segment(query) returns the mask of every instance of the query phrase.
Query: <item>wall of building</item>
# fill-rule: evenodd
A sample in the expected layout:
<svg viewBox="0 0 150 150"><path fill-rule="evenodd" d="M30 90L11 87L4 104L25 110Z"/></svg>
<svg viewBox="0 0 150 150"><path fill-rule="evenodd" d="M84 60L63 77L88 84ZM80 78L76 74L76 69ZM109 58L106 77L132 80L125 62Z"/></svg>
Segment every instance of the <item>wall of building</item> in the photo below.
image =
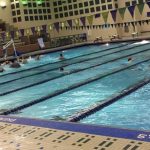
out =
<svg viewBox="0 0 150 150"><path fill-rule="evenodd" d="M2 0L6 2L6 8L0 8L0 18L7 23L16 27L19 29L25 29L25 35L29 36L32 32L31 31L31 27L36 27L36 30L41 30L42 25L46 24L48 28L47 30L50 34L50 37L57 37L82 33L87 33L88 39L90 41L94 40L96 37L101 36L105 39L109 39L110 36L117 34L121 37L131 36L133 32L137 32L141 35L146 35L150 30L150 26L145 23L141 25L137 24L134 28L132 25L128 25L120 27L98 28L91 27L90 29L85 28L83 29L68 29L64 28L58 32L56 30L53 26L50 31L49 25L53 25L53 23L58 22L64 22L66 26L69 26L66 20L74 20L84 16L86 17L92 15L104 12L113 10L117 8L121 8L127 5L137 4L140 2L145 2L145 0L141 1L142 0L124 0L126 1L118 0L107 1L105 0L62 0L43 0L41 4L40 1L36 1L30 0L31 1L15 0ZM141 15L136 7L135 11L135 15L133 19L128 10L126 10L125 15L123 20L118 12L116 22L114 22L110 13L109 13L108 17L108 21L105 23L102 16L97 18L93 17L93 25L111 24L120 23L150 19L147 16L147 14L150 10L148 6L149 5L145 5L143 14ZM80 20L79 26L83 26ZM87 19L85 24L90 26L87 21ZM73 21L73 26L78 26L74 23Z"/></svg>

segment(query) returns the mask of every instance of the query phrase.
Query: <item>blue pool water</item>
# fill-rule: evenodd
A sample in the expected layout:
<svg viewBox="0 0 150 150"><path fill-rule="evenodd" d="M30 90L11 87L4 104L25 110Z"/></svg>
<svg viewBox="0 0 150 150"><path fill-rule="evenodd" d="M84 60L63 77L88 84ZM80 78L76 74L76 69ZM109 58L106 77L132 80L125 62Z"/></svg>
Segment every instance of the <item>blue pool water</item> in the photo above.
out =
<svg viewBox="0 0 150 150"><path fill-rule="evenodd" d="M135 129L150 130L150 120L149 122L150 110L149 108L150 104L150 84L148 84L135 92L125 97L113 104L90 116L86 118L81 121L83 123L95 124L100 125L107 125L120 127L127 128Z"/></svg>
<svg viewBox="0 0 150 150"><path fill-rule="evenodd" d="M144 45L132 43L120 43L122 44L117 44L97 46L86 46L77 48L73 48L70 50L64 50L64 54L67 60L60 62L58 58L60 52L52 53L42 56L40 61L36 61L32 59L28 64L21 67L22 72L20 72L13 74L6 74L13 70L6 70L5 75L3 74L0 75L0 112L12 109L34 101L42 100L43 102L38 103L24 109L22 109L16 113L9 115L14 115L18 116L38 118L61 120L65 120L81 111L86 109L102 101L105 101L109 98L119 93L123 90L135 85L140 82L146 78L150 78L149 66L150 62L150 56L149 43ZM64 65L65 72L60 72L58 68ZM134 57L132 62L128 62L128 57L132 57L130 56ZM25 70L29 68L33 68L29 70ZM97 81L93 81L94 78ZM41 67L36 67L41 65Z"/></svg>

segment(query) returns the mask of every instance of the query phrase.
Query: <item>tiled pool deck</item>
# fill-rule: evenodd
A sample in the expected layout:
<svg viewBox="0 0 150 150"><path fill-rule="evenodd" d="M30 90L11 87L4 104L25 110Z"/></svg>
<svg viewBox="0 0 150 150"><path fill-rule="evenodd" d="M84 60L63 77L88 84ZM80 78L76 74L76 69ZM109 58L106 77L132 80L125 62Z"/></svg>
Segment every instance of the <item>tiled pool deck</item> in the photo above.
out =
<svg viewBox="0 0 150 150"><path fill-rule="evenodd" d="M102 126L96 126L86 125L74 123L60 122L41 120L33 119L19 118L4 116L0 116L0 150L150 150L150 132L146 131L140 131L123 129L106 127Z"/></svg>

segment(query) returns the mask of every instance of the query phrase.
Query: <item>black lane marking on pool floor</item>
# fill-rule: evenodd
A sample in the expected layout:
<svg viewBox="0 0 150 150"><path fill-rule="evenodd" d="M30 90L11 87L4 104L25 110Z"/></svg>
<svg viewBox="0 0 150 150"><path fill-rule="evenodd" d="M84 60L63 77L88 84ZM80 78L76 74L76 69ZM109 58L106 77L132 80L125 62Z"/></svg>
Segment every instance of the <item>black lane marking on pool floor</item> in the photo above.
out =
<svg viewBox="0 0 150 150"><path fill-rule="evenodd" d="M118 48L123 47L128 45L130 44L125 44L127 45L121 45L114 47L109 48L107 49L103 49L105 50L95 52L82 55L71 58L68 58L68 59L56 62L52 62L44 64L30 68L18 71L5 74L1 75L0 76L1 77L8 75L16 74L27 71L31 70L45 66L54 65L55 64L59 64L61 61L61 63L65 62L69 60L75 59L86 56L94 54L103 52L108 50L109 52L109 50ZM143 44L146 45L147 45L147 44ZM140 46L142 45L137 45ZM148 45L149 44L150 44L149 42Z"/></svg>
<svg viewBox="0 0 150 150"><path fill-rule="evenodd" d="M34 83L18 88L14 89L14 86L13 89L2 93L0 93L0 96L3 96L14 92L28 88L34 86L45 83L46 82L56 79L62 77L66 75L68 75L82 71L95 67L100 65L115 61L116 60L124 58L133 55L131 56L147 51L149 51L150 49L144 49L146 50L141 50L141 51L134 53L126 55L128 56L124 56L117 58L116 58L112 60L110 60L106 62L94 65L95 66L88 67L83 69L75 70L71 72L66 74L66 73L61 74L57 74L57 76L51 77L48 79L43 80L39 82Z"/></svg>
<svg viewBox="0 0 150 150"><path fill-rule="evenodd" d="M145 85L149 83L150 83L150 78L148 78L143 80L142 80L135 84L128 87L120 92L116 95L115 93L115 95L100 102L100 101L96 104L86 109L81 111L81 112L76 113L67 119L67 121L73 122L77 122L95 113L108 106L112 104L117 101L133 92L134 92Z"/></svg>
<svg viewBox="0 0 150 150"><path fill-rule="evenodd" d="M126 70L133 67L133 66L137 66L137 65L150 60L150 58L128 66L122 67L115 69L112 71L102 74L95 76L91 78L85 80L79 83L72 84L71 86L65 88L60 90L56 90L55 92L49 94L38 99L36 99L28 103L22 105L15 108L9 109L9 110L2 113L0 113L0 115L8 115L8 114L16 112L31 106L38 103L42 102L53 97L64 93L74 89L82 86L92 82L95 81L96 81L103 78L116 73Z"/></svg>

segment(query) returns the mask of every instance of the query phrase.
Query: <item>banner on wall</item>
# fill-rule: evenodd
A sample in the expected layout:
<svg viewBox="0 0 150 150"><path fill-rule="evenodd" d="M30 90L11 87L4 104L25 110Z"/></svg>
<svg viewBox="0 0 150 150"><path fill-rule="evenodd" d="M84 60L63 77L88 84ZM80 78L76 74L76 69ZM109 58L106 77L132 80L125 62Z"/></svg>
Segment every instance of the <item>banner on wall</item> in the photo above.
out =
<svg viewBox="0 0 150 150"><path fill-rule="evenodd" d="M109 11L105 12L103 12L102 15L103 18L105 23L107 22Z"/></svg>
<svg viewBox="0 0 150 150"><path fill-rule="evenodd" d="M122 19L124 19L124 15L125 15L126 8L124 7L125 8L121 8L117 9L119 10L119 13Z"/></svg>
<svg viewBox="0 0 150 150"><path fill-rule="evenodd" d="M55 22L54 25L55 28L58 33L59 31L59 22Z"/></svg>
<svg viewBox="0 0 150 150"><path fill-rule="evenodd" d="M24 29L20 29L20 32L21 36L24 36Z"/></svg>
<svg viewBox="0 0 150 150"><path fill-rule="evenodd" d="M5 41L6 34L4 33L6 32L2 32L1 35L3 42Z"/></svg>
<svg viewBox="0 0 150 150"><path fill-rule="evenodd" d="M42 28L45 33L47 30L47 25L42 25Z"/></svg>
<svg viewBox="0 0 150 150"><path fill-rule="evenodd" d="M131 6L129 6L128 9L133 19L134 14L135 6L135 5Z"/></svg>
<svg viewBox="0 0 150 150"><path fill-rule="evenodd" d="M114 22L116 22L116 20L117 10L114 10L110 11L110 12Z"/></svg>
<svg viewBox="0 0 150 150"><path fill-rule="evenodd" d="M87 25L86 24L86 17L81 17L80 20L83 26Z"/></svg>
<svg viewBox="0 0 150 150"><path fill-rule="evenodd" d="M41 49L45 47L45 45L43 41L43 38L38 38L37 41L38 39L38 43Z"/></svg>
<svg viewBox="0 0 150 150"><path fill-rule="evenodd" d="M14 39L15 33L14 31L10 31L11 38Z"/></svg>
<svg viewBox="0 0 150 150"><path fill-rule="evenodd" d="M67 20L68 25L72 28L72 20Z"/></svg>
<svg viewBox="0 0 150 150"><path fill-rule="evenodd" d="M150 8L150 2L147 2L148 7Z"/></svg>
<svg viewBox="0 0 150 150"><path fill-rule="evenodd" d="M74 19L74 24L75 22L76 27L79 27L79 19Z"/></svg>
<svg viewBox="0 0 150 150"><path fill-rule="evenodd" d="M141 15L142 15L144 8L145 4L143 3L141 4L137 4L137 7Z"/></svg>
<svg viewBox="0 0 150 150"><path fill-rule="evenodd" d="M35 32L35 27L31 27L32 34L36 33Z"/></svg>
<svg viewBox="0 0 150 150"><path fill-rule="evenodd" d="M93 15L89 16L87 16L87 19L90 26L93 24Z"/></svg>

